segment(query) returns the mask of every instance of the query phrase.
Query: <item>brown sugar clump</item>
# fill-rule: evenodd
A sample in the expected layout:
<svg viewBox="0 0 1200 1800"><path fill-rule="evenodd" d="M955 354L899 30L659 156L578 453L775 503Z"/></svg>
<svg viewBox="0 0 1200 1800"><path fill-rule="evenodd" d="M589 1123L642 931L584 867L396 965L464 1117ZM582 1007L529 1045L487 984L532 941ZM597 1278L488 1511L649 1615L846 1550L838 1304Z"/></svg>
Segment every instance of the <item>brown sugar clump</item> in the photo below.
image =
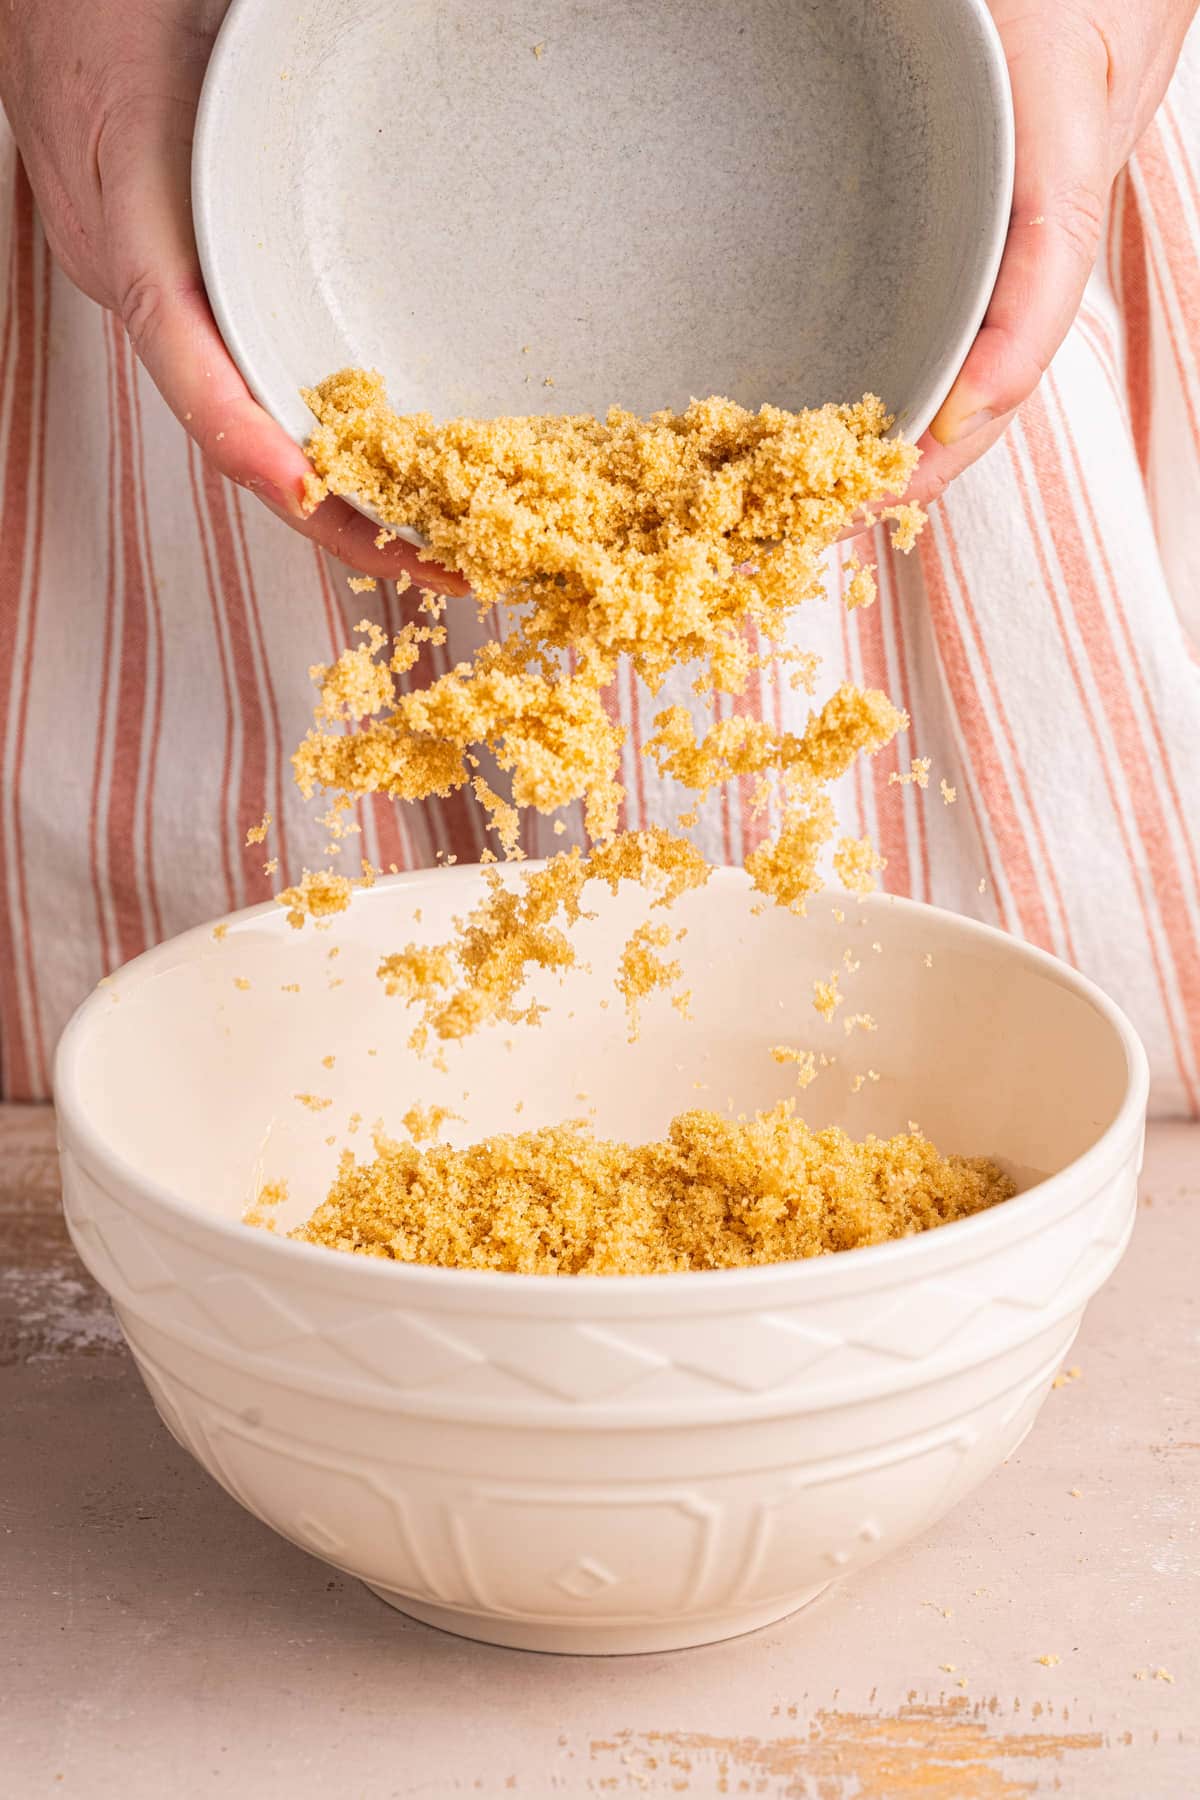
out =
<svg viewBox="0 0 1200 1800"><path fill-rule="evenodd" d="M434 1103L426 1108L415 1102L403 1116L401 1121L413 1142L417 1144L436 1141L445 1123L460 1117L450 1109Z"/></svg>
<svg viewBox="0 0 1200 1800"><path fill-rule="evenodd" d="M687 1112L673 1121L666 1139L638 1146L594 1138L578 1123L497 1137L461 1150L377 1140L374 1160L360 1164L346 1151L328 1198L292 1236L327 1248L407 1262L532 1274L648 1274L754 1266L816 1256L904 1237L969 1216L1011 1196L1013 1184L988 1161L941 1156L919 1133L855 1142L839 1129L812 1132L795 1117L790 1101L747 1122L734 1123L708 1111Z"/></svg>
<svg viewBox="0 0 1200 1800"><path fill-rule="evenodd" d="M288 1185L285 1180L263 1183L242 1217L242 1223L273 1232L278 1231L278 1221L275 1210L288 1199Z"/></svg>
<svg viewBox="0 0 1200 1800"><path fill-rule="evenodd" d="M319 919L342 912L350 905L354 884L350 878L328 871L305 871L300 883L279 893L277 897L278 903L287 909L289 925L300 930L309 917Z"/></svg>
<svg viewBox="0 0 1200 1800"><path fill-rule="evenodd" d="M857 839L843 837L834 856L834 867L842 883L849 891L861 894L871 893L877 887L876 872L886 867L886 862L876 851L869 838Z"/></svg>
<svg viewBox="0 0 1200 1800"><path fill-rule="evenodd" d="M817 1059L814 1052L781 1045L772 1048L771 1053L773 1059L777 1064L786 1065L791 1064L797 1067L796 1084L803 1089L816 1080L818 1073Z"/></svg>
<svg viewBox="0 0 1200 1800"><path fill-rule="evenodd" d="M661 923L644 923L634 931L623 949L615 985L625 999L629 1018L631 1042L638 1036L639 1002L658 989L668 990L682 978L682 964L676 959L666 958L659 954L673 942L674 935L669 925Z"/></svg>

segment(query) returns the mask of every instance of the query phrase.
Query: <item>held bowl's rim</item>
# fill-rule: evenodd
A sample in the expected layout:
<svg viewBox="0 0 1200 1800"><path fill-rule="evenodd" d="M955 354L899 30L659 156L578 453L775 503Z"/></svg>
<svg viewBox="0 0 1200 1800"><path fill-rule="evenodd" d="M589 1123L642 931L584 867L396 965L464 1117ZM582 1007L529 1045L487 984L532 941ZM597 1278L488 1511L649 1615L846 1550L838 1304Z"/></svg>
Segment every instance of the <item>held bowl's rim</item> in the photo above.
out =
<svg viewBox="0 0 1200 1800"><path fill-rule="evenodd" d="M229 85L247 34L253 32L256 0L232 0L213 45L200 96L193 139L191 190L194 229L207 297L224 342L254 398L302 449L315 423L297 388L294 393L281 394L267 381L248 338L229 303L229 291L221 273L226 264L216 200L221 184L217 177L222 164L222 123ZM1015 124L1011 85L1003 44L987 0L956 0L963 35L975 30L984 53L968 60L968 77L977 83L992 126L993 200L990 215L980 219L981 254L960 327L944 347L936 371L922 389L898 400L896 433L915 443L927 431L951 388L986 317L1001 264L1011 218L1015 176ZM390 527L412 544L423 548L425 539L409 527ZM353 500L351 504L375 520L372 510Z"/></svg>
<svg viewBox="0 0 1200 1800"><path fill-rule="evenodd" d="M783 1279L801 1300L850 1285L866 1289L933 1272L942 1265L977 1260L995 1247L1027 1237L1101 1186L1135 1150L1143 1129L1149 1094L1149 1063L1142 1042L1126 1015L1096 984L1060 959L982 922L902 897L876 893L858 902L867 912L896 910L920 916L966 940L1020 960L1089 1003L1118 1037L1125 1055L1128 1085L1116 1115L1084 1153L1061 1170L994 1209L911 1237L827 1256L746 1268L647 1275L575 1275L564 1281L541 1275L454 1269L347 1256L270 1233L207 1212L145 1173L110 1145L89 1117L80 1090L80 1065L90 1030L106 1010L115 983L148 980L211 946L213 922L208 922L151 949L121 968L79 1006L64 1031L56 1053L52 1077L61 1148L123 1205L141 1200L189 1233L207 1235L264 1269L274 1262L273 1276L361 1285L363 1294L409 1304L553 1300L549 1311L562 1312L567 1291L613 1300L620 1309L636 1301L677 1304L686 1295L722 1310L755 1289L776 1289ZM355 907L376 904L397 888L413 890L434 881L466 887L479 879L475 864L450 869L413 871L383 878L353 899ZM227 916L230 932L269 920L287 923L276 902L270 901ZM711 882L726 886L747 884L743 870L715 869Z"/></svg>
<svg viewBox="0 0 1200 1800"><path fill-rule="evenodd" d="M944 347L939 367L924 391L913 398L903 422L903 436L915 443L926 433L949 394L986 319L999 274L1012 217L1016 166L1016 134L1014 105L1006 52L988 0L957 0L962 11L971 16L985 48L977 72L987 100L988 115L992 122L995 193L992 209L981 230L987 240L960 329Z"/></svg>

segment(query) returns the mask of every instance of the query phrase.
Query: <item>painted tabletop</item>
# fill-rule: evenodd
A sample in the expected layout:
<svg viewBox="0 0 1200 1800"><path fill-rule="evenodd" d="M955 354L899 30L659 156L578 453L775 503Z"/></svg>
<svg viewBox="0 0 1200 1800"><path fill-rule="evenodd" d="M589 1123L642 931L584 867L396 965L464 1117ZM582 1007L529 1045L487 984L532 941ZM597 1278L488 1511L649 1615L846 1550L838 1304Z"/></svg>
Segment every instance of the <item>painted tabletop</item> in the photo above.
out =
<svg viewBox="0 0 1200 1800"><path fill-rule="evenodd" d="M1200 1789L1200 1127L1160 1126L1151 1131L1138 1226L1123 1265L1097 1301L1033 1432L1007 1466L914 1545L843 1583L786 1624L713 1649L614 1661L548 1658L472 1645L411 1623L245 1514L177 1447L157 1421L106 1302L74 1258L59 1217L52 1115L43 1108L0 1108L0 1787L16 1797L73 1794L94 1800L253 1794L256 1800L482 1795L744 1795L859 1800L928 1795L976 1800L1056 1793L1102 1800L1177 1800Z"/></svg>

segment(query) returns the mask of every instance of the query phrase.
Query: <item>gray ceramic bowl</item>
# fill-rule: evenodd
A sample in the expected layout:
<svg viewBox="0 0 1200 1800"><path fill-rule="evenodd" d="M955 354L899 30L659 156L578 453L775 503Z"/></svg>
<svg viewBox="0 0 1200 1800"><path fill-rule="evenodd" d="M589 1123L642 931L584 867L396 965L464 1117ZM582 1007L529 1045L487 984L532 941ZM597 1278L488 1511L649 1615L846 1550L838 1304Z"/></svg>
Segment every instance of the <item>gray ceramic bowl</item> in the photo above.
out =
<svg viewBox="0 0 1200 1800"><path fill-rule="evenodd" d="M299 441L313 423L298 390L346 364L381 368L397 407L445 416L677 407L710 392L791 407L881 393L908 437L921 434L945 395L982 320L996 275L1011 206L1013 135L1007 69L985 0L537 0L233 0L206 79L193 158L196 226L209 295L228 346L260 402Z"/></svg>

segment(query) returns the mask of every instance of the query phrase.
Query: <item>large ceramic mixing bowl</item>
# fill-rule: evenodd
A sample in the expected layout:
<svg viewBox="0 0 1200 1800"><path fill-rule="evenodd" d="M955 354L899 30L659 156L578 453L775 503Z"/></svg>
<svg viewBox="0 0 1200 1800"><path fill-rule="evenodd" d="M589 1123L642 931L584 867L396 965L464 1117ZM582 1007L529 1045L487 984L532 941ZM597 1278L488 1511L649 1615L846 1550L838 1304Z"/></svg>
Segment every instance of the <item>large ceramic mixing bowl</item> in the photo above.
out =
<svg viewBox="0 0 1200 1800"><path fill-rule="evenodd" d="M973 922L907 902L874 897L839 920L824 900L805 918L752 914L746 878L726 871L678 907L696 1021L653 1003L633 1046L609 981L622 934L646 915L644 896L601 897L582 935L591 967L544 991L551 1010L539 1030L490 1032L454 1052L443 1075L404 1049L412 1018L373 975L380 952L438 933L479 893L478 871L455 869L382 881L328 932L293 930L273 905L237 916L222 939L200 928L141 957L93 994L68 1028L58 1056L57 1087L67 1219L80 1256L107 1290L154 1401L169 1429L234 1497L280 1532L420 1619L503 1645L590 1652L660 1649L718 1639L771 1622L935 1522L1012 1451L1030 1427L1090 1298L1120 1258L1133 1222L1147 1088L1145 1056L1127 1021L1091 984L1048 956ZM539 1278L415 1267L336 1254L239 1222L263 1180L288 1181L287 1225L322 1199L340 1151L380 1116L394 1129L413 1100L453 1105L458 1141L596 1110L598 1129L641 1138L695 1105L758 1107L795 1091L794 1073L769 1055L782 1042L838 1056L802 1097L810 1121L890 1133L914 1118L944 1150L997 1155L1029 1188L993 1211L907 1240L773 1268L644 1278ZM847 947L859 969L842 974L850 1006L875 1016L877 1031L847 1033L813 1013L812 982L843 962Z"/></svg>

